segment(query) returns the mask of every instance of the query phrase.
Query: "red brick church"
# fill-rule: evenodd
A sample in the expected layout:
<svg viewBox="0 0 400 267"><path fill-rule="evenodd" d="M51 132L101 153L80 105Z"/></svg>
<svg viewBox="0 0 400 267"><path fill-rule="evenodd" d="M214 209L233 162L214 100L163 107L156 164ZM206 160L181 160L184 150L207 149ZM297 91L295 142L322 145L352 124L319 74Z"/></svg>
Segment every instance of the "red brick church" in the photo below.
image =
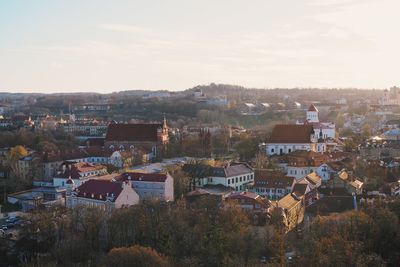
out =
<svg viewBox="0 0 400 267"><path fill-rule="evenodd" d="M140 149L146 151L151 151L155 156L158 150L169 142L168 135L168 128L165 117L162 123L141 123L137 124L125 123L115 123L109 124L106 135L105 140L104 147L108 149L122 150L135 149Z"/></svg>

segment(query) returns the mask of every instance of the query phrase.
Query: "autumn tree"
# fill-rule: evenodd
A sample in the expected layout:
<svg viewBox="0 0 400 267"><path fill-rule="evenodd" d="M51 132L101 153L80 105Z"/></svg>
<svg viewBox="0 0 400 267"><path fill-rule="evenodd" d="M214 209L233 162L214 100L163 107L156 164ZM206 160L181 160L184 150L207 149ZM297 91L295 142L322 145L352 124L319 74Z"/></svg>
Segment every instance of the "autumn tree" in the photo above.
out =
<svg viewBox="0 0 400 267"><path fill-rule="evenodd" d="M127 247L113 248L107 255L104 260L105 266L112 267L159 267L168 266L168 258L158 253L158 252L151 248L138 245L133 245L135 246Z"/></svg>

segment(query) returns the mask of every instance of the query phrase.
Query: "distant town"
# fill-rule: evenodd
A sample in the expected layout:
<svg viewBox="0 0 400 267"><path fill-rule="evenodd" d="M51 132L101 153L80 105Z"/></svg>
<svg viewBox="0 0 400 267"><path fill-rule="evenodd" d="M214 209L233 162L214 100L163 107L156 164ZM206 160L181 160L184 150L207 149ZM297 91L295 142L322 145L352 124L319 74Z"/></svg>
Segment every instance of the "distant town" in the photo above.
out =
<svg viewBox="0 0 400 267"><path fill-rule="evenodd" d="M104 94L86 93L38 94L0 93L0 257L7 267L24 263L28 266L119 266L116 259L135 253L145 253L149 265L139 264L133 266L399 266L400 255L400 88L395 86L387 89L328 89L308 88L286 89L255 89L223 84L208 84L177 92L134 90ZM129 253L123 250L130 246L134 249Z"/></svg>

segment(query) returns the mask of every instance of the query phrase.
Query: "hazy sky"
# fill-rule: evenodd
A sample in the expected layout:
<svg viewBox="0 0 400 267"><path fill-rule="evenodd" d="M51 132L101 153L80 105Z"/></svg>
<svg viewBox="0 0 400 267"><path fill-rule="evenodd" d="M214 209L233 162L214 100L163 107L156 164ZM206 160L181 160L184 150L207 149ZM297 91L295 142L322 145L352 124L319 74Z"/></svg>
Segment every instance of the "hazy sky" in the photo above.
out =
<svg viewBox="0 0 400 267"><path fill-rule="evenodd" d="M156 89L183 90L199 84L224 83L263 88L284 87L339 87L384 88L400 84L400 37L400 0L228 0L144 0L140 1L78 0L37 0L33 1L13 0L1 0L0 5L0 91L17 92L53 92L88 91L107 92L132 89Z"/></svg>

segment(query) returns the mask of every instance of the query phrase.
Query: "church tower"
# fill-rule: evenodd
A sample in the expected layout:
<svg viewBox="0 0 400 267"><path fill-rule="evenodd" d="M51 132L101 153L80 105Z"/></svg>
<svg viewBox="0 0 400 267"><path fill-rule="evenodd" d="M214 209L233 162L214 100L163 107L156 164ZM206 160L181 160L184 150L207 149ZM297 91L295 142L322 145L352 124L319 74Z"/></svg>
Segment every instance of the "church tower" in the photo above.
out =
<svg viewBox="0 0 400 267"><path fill-rule="evenodd" d="M311 104L307 111L307 121L313 123L317 123L319 122L318 113L319 112L317 108L312 104Z"/></svg>

